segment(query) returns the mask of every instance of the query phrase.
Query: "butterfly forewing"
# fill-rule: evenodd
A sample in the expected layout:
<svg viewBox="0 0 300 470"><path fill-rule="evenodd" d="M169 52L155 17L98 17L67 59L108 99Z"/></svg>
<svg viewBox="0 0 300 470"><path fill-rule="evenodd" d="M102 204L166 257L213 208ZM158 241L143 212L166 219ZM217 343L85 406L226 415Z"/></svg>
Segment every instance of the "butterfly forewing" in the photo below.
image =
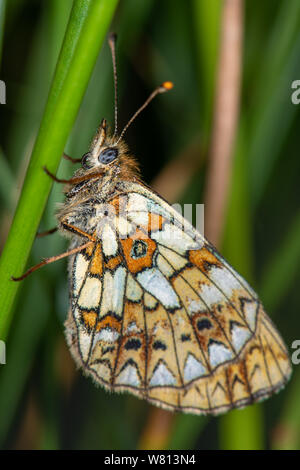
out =
<svg viewBox="0 0 300 470"><path fill-rule="evenodd" d="M67 339L76 362L98 382L110 390L130 392L155 404L169 409L197 413L218 413L265 398L285 384L290 374L290 364L284 343L264 311L254 291L223 259L210 244L165 201L141 184L128 182L123 186L123 195L111 198L108 202L112 209L105 212L105 219L99 217L96 229L97 240L92 247L77 254L70 260L71 282L71 308L66 325Z"/></svg>

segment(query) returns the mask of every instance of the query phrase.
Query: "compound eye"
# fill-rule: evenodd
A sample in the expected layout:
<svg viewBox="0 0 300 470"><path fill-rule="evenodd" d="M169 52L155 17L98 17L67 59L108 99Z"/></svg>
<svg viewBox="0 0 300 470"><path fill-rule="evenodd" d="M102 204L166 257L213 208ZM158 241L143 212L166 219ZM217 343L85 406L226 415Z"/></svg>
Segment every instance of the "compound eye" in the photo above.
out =
<svg viewBox="0 0 300 470"><path fill-rule="evenodd" d="M102 150L99 156L99 162L104 164L108 164L114 160L116 157L117 159L118 153L119 153L117 148L107 148L103 150Z"/></svg>
<svg viewBox="0 0 300 470"><path fill-rule="evenodd" d="M90 153L87 153L83 155L81 162L81 164L84 169L88 169L91 168L92 165L91 164L89 161Z"/></svg>

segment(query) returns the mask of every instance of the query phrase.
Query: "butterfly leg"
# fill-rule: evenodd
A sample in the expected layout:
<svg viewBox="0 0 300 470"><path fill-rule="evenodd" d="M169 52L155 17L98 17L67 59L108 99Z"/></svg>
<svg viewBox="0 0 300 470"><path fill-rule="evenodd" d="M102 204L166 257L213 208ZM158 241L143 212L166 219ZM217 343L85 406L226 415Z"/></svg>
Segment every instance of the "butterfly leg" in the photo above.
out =
<svg viewBox="0 0 300 470"><path fill-rule="evenodd" d="M36 238L41 238L48 235L55 233L58 229L59 228L55 227L47 231L42 232L38 232L36 235Z"/></svg>
<svg viewBox="0 0 300 470"><path fill-rule="evenodd" d="M94 243L96 242L96 238L93 236L75 226L63 221L61 221L61 224L62 228L77 235L79 235L88 239L92 242Z"/></svg>
<svg viewBox="0 0 300 470"><path fill-rule="evenodd" d="M44 166L43 169L46 174L54 181L58 183L69 184L75 184L95 178L99 178L99 177L103 176L103 170L101 170L96 173L92 173L85 175L77 177L72 178L68 180L69 179L60 179L58 178L53 174Z"/></svg>
<svg viewBox="0 0 300 470"><path fill-rule="evenodd" d="M38 269L43 266L51 263L61 259L72 255L85 249L94 243L94 242L90 241L80 246L58 255L48 258L44 259L43 261L27 270L22 276L18 277L11 276L11 280L16 281L20 281L24 279L30 274Z"/></svg>
<svg viewBox="0 0 300 470"><path fill-rule="evenodd" d="M67 183L70 181L65 179L60 179L58 178L54 175L44 166L43 169L46 174L54 181L60 183Z"/></svg>
<svg viewBox="0 0 300 470"><path fill-rule="evenodd" d="M82 158L73 158L68 155L64 153L63 154L63 158L75 164L78 163L80 163L82 160Z"/></svg>
<svg viewBox="0 0 300 470"><path fill-rule="evenodd" d="M63 221L62 226L63 228L74 233L82 236L87 238L92 241L95 241L94 237L87 233L74 226L64 222ZM48 235L55 233L58 229L58 227L55 227L45 232L41 232L37 233L36 238L41 238Z"/></svg>

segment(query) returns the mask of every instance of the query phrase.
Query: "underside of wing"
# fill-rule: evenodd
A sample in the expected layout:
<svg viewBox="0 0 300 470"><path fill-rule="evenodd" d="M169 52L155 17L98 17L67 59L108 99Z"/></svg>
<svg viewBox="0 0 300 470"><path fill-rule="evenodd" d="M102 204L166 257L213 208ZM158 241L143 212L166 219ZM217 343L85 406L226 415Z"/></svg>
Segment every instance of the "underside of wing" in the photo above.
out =
<svg viewBox="0 0 300 470"><path fill-rule="evenodd" d="M126 195L125 214L118 212L103 231L102 239L92 248L76 255L71 262L71 279L72 305L66 325L67 339L77 363L98 382L110 390L130 392L166 409L197 413L219 413L263 399L284 386L292 370L285 346L279 334L265 313L259 300L251 288L223 259L207 241L190 226L185 231L180 217L166 202L137 184L133 192ZM115 207L119 207L115 200L111 202Z"/></svg>

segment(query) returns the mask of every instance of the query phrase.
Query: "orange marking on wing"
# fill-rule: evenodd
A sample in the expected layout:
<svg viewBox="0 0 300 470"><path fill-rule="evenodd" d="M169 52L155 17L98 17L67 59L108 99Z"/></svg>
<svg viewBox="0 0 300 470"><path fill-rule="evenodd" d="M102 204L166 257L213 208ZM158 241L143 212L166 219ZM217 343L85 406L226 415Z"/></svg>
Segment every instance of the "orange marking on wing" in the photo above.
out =
<svg viewBox="0 0 300 470"><path fill-rule="evenodd" d="M203 349L206 350L210 339L213 339L217 341L224 341L224 334L218 324L204 312L194 314L191 318L192 324ZM199 322L206 322L207 327L202 330L198 329Z"/></svg>
<svg viewBox="0 0 300 470"><path fill-rule="evenodd" d="M127 325L133 322L137 323L137 319L140 314L140 317L144 322L143 317L143 311L141 314L141 304L132 304L129 300L125 301L124 310L124 318L126 318Z"/></svg>
<svg viewBox="0 0 300 470"><path fill-rule="evenodd" d="M162 215L148 212L148 232L160 230L162 229L163 224L165 221L166 220Z"/></svg>
<svg viewBox="0 0 300 470"><path fill-rule="evenodd" d="M110 202L110 203L114 208L115 215L118 216L120 211L120 204L119 197L117 197L111 201Z"/></svg>
<svg viewBox="0 0 300 470"><path fill-rule="evenodd" d="M132 273L136 273L147 267L152 267L152 260L153 254L156 248L156 244L151 238L147 238L143 232L137 229L134 235L130 238L125 239L120 241L122 245L128 269ZM135 240L140 240L147 244L147 251L145 255L141 257L136 259L132 257L131 251Z"/></svg>
<svg viewBox="0 0 300 470"><path fill-rule="evenodd" d="M92 244L86 248L85 251L88 256L92 256L95 245L93 244Z"/></svg>
<svg viewBox="0 0 300 470"><path fill-rule="evenodd" d="M105 267L111 270L115 269L118 265L120 265L122 261L122 257L119 255L110 259L105 263Z"/></svg>
<svg viewBox="0 0 300 470"><path fill-rule="evenodd" d="M91 264L90 269L91 274L99 275L101 276L103 272L103 260L102 256L101 245L98 243L95 250Z"/></svg>
<svg viewBox="0 0 300 470"><path fill-rule="evenodd" d="M116 318L111 315L108 315L100 321L97 325L96 329L97 331L101 331L103 328L107 328L108 327L112 329L117 330L120 334L121 327L121 323Z"/></svg>
<svg viewBox="0 0 300 470"><path fill-rule="evenodd" d="M97 313L94 311L83 311L82 313L82 317L85 325L87 329L93 328L95 327L97 319Z"/></svg>
<svg viewBox="0 0 300 470"><path fill-rule="evenodd" d="M191 250L189 253L189 261L198 267L202 270L206 272L208 270L208 266L212 264L218 267L222 266L220 261L208 250L204 247L202 249L198 250Z"/></svg>

